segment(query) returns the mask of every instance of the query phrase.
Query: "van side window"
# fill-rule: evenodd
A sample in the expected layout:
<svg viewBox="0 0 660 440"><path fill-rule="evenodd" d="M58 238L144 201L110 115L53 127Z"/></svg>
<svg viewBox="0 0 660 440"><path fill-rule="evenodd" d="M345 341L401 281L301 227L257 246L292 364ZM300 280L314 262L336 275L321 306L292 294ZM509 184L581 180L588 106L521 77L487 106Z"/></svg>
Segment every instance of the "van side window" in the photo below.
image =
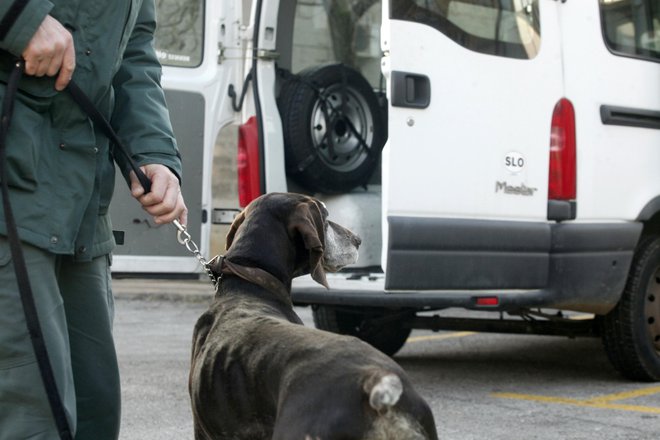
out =
<svg viewBox="0 0 660 440"><path fill-rule="evenodd" d="M375 88L379 86L381 79L380 63L382 55L380 44L381 1L376 0L358 0L354 1L338 0L306 0L296 2L292 51L291 72L298 72L306 68L331 63L341 63L357 69Z"/></svg>
<svg viewBox="0 0 660 440"><path fill-rule="evenodd" d="M599 0L604 39L609 49L619 55L638 57L656 61L660 60L660 0Z"/></svg>
<svg viewBox="0 0 660 440"><path fill-rule="evenodd" d="M467 49L487 54L520 59L530 59L536 56L540 48L540 29L538 0L520 0L503 2L499 0L390 0L390 19L412 21L431 26Z"/></svg>
<svg viewBox="0 0 660 440"><path fill-rule="evenodd" d="M201 64L203 52L203 22L204 0L156 0L157 24L157 29L155 33L155 49L160 62L164 65L179 67L196 67Z"/></svg>

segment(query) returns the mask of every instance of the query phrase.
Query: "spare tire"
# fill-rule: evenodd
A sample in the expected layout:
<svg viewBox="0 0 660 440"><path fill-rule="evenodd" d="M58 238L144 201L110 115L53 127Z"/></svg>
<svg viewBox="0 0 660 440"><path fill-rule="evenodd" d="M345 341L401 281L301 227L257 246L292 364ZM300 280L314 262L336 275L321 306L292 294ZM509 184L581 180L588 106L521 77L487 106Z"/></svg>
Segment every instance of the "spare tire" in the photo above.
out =
<svg viewBox="0 0 660 440"><path fill-rule="evenodd" d="M282 86L278 100L278 104L283 126L287 175L304 188L313 192L330 193L347 192L358 186L365 185L378 165L379 156L387 136L387 123L377 97L371 86L358 71L341 64L334 64L306 69L296 75L289 75Z"/></svg>

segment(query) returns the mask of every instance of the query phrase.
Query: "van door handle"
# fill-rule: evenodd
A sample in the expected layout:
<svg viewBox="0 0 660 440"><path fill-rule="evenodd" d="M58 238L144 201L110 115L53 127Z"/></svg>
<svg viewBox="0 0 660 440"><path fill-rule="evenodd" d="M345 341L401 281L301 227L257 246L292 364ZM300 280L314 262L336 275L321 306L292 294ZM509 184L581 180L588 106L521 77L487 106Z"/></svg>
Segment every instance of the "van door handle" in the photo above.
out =
<svg viewBox="0 0 660 440"><path fill-rule="evenodd" d="M391 104L395 107L420 108L426 108L430 105L431 91L430 80L426 75L397 71L391 71Z"/></svg>
<svg viewBox="0 0 660 440"><path fill-rule="evenodd" d="M615 125L656 129L660 129L660 111L604 105L600 106L601 120L604 125Z"/></svg>

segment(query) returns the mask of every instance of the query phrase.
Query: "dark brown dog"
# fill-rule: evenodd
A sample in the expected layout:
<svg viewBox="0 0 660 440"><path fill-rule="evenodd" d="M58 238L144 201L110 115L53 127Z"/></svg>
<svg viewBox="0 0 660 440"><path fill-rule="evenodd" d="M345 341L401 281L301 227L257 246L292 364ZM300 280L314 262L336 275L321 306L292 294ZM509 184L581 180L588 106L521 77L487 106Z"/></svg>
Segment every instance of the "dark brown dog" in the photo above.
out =
<svg viewBox="0 0 660 440"><path fill-rule="evenodd" d="M212 261L212 271L221 277L213 304L199 319L194 330L189 387L191 397L196 439L259 440L409 440L437 439L433 416L427 404L415 391L405 373L393 360L358 339L305 327L293 309L290 296L291 280L297 276L310 273L315 280L327 287L325 271L334 271L356 261L360 239L345 228L328 221L325 206L315 199L297 194L274 194L263 196L251 203L235 220L227 237L228 252L224 258Z"/></svg>

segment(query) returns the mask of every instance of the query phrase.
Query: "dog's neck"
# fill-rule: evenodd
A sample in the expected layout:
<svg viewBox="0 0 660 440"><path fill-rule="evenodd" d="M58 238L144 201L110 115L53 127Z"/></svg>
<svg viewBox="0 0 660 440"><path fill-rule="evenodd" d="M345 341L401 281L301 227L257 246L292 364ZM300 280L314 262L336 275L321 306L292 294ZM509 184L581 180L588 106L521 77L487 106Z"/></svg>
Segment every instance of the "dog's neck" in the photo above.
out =
<svg viewBox="0 0 660 440"><path fill-rule="evenodd" d="M220 277L217 283L222 283L224 275L234 275L247 281L263 288L270 292L275 294L278 300L288 305L292 305L290 294L290 289L280 280L272 274L265 270L257 267L246 266L234 263L222 255L220 263Z"/></svg>

